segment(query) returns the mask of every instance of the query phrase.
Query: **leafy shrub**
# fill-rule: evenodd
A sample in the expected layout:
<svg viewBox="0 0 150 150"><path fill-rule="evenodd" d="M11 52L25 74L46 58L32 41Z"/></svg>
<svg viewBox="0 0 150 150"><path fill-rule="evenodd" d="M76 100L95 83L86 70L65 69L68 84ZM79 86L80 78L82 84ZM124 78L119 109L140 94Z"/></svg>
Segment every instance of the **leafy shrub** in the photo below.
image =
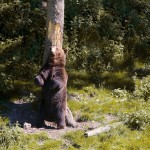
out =
<svg viewBox="0 0 150 150"><path fill-rule="evenodd" d="M150 99L150 76L146 76L148 77L145 77L142 79L138 85L136 85L135 90L133 94L134 94L134 97L140 98L146 100L144 101L149 101Z"/></svg>
<svg viewBox="0 0 150 150"><path fill-rule="evenodd" d="M129 94L126 90L122 89L118 88L120 89L114 89L113 91L113 95L118 98L126 98L130 95Z"/></svg>
<svg viewBox="0 0 150 150"><path fill-rule="evenodd" d="M134 65L135 58L143 59L148 58L149 54L149 28L149 17L148 13L150 10L149 4L145 1L138 1L122 0L118 1L114 0L101 0L103 1L98 0L94 1L89 0L85 1L83 0L79 1L73 0L71 1L66 1L65 32L65 46L69 48L69 60L71 66L75 68L80 69L84 68L89 72L95 74L100 72L113 70L115 71L128 69L129 70L133 69Z"/></svg>
<svg viewBox="0 0 150 150"><path fill-rule="evenodd" d="M33 79L34 75L35 75L39 68L36 64L29 60L24 60L24 61L20 59L21 60L16 60L11 62L7 65L6 66L6 72L9 73L11 69L11 74L14 78L15 79Z"/></svg>
<svg viewBox="0 0 150 150"><path fill-rule="evenodd" d="M148 110L142 109L144 110L140 110L136 112L128 113L130 114L125 114L123 115L123 119L128 126L132 129L135 129L140 130L144 129L145 126L150 125L150 110Z"/></svg>
<svg viewBox="0 0 150 150"><path fill-rule="evenodd" d="M2 72L0 74L0 84L1 82L0 87L0 91L4 93L5 93L14 89L13 83L13 79L11 75L7 75L6 73Z"/></svg>
<svg viewBox="0 0 150 150"><path fill-rule="evenodd" d="M44 10L40 9L40 4L39 0L33 1L34 0L29 1L25 1L20 0L22 1L9 1L1 2L0 5L0 16L1 18L0 23L1 31L0 40L3 44L3 50L5 53L1 54L5 56L3 56L1 61L5 60L7 56L7 60L12 60L15 54L16 55L17 54L22 60L27 59L25 60L29 60L29 59L33 61L40 62L42 53L41 49L43 49L44 38L45 32L45 22L46 15ZM11 46L10 43L13 45L14 41L18 41L19 39L19 43L15 46ZM6 41L10 41L10 42L9 43Z"/></svg>
<svg viewBox="0 0 150 150"><path fill-rule="evenodd" d="M13 150L18 149L16 150L25 149L57 149L61 149L62 145L62 142L58 140L57 141L55 140L50 139L47 133L42 132L34 134L25 134L23 133L21 127L20 129L17 123L16 125L14 125L2 126L0 129L0 148L4 150L7 149Z"/></svg>
<svg viewBox="0 0 150 150"><path fill-rule="evenodd" d="M5 117L1 117L0 115L0 128L8 124L9 123L9 119ZM1 107L0 106L0 111L3 111Z"/></svg>
<svg viewBox="0 0 150 150"><path fill-rule="evenodd" d="M16 126L12 125L6 126L2 126L0 130L0 143L1 147L5 148L3 149L8 149L9 147L10 146L14 144L20 140L21 131L19 129L18 124L14 125Z"/></svg>
<svg viewBox="0 0 150 150"><path fill-rule="evenodd" d="M26 102L26 103L29 102L30 102L30 103L35 101L36 97L33 93L30 93L29 96L22 96L22 100Z"/></svg>

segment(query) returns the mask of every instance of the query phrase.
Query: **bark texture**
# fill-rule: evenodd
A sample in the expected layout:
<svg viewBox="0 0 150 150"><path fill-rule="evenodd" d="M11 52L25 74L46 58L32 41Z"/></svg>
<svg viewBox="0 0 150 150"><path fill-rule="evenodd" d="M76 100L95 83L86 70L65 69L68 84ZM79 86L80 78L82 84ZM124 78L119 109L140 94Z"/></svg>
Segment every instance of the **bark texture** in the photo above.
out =
<svg viewBox="0 0 150 150"><path fill-rule="evenodd" d="M64 0L48 0L47 3L47 14L46 31L46 42L44 54L43 59L43 65L47 61L49 54L52 48L53 47L57 47L58 49L62 49L63 41L63 36L64 20Z"/></svg>

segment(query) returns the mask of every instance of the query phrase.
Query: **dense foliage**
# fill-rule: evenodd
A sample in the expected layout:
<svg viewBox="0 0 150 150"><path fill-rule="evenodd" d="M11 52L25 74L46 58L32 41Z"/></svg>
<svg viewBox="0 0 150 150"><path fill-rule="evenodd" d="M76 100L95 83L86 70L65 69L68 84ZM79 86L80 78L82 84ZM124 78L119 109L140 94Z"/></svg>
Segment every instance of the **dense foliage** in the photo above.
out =
<svg viewBox="0 0 150 150"><path fill-rule="evenodd" d="M66 2L66 24L65 28L66 34L69 38L67 41L69 45L70 51L70 55L72 56L70 61L74 60L76 67L84 67L90 71L95 72L101 72L105 70L115 70L130 69L134 66L134 62L138 59L142 61L149 61L150 51L150 35L150 15L150 4L148 1L138 0L130 1L132 0L119 0L121 1L113 0L96 0L93 2L92 0L82 1L75 1L71 0Z"/></svg>
<svg viewBox="0 0 150 150"><path fill-rule="evenodd" d="M89 0L65 0L65 13L64 46L69 50L68 57L68 68L77 69L84 69L91 74L94 74L93 82L96 81L97 85L101 84L113 88L123 88L128 86L133 91L133 81L131 78L141 62L143 66L149 67L150 57L150 2L147 0L94 0L96 1ZM0 74L0 80L3 80L4 84L0 85L0 91L3 91L3 87L8 75L8 80L6 84L8 85L10 78L15 79L23 78L24 79L32 79L42 62L42 55L44 50L45 30L46 10L42 6L41 0L7 0L0 2L0 29L1 27L0 40L1 45L0 48L0 64L0 70L2 70L2 74ZM109 81L109 78L113 72L114 75L113 82ZM115 86L118 79L121 81L122 85ZM10 89L11 85L7 87Z"/></svg>

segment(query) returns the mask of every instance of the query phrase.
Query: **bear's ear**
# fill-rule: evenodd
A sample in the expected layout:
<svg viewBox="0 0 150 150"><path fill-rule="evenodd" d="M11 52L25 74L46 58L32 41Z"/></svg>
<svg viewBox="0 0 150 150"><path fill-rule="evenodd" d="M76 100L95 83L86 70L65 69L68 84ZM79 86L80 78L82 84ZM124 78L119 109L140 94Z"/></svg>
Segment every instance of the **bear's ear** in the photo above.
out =
<svg viewBox="0 0 150 150"><path fill-rule="evenodd" d="M65 54L69 53L68 52L68 50L64 48L65 49L63 49Z"/></svg>

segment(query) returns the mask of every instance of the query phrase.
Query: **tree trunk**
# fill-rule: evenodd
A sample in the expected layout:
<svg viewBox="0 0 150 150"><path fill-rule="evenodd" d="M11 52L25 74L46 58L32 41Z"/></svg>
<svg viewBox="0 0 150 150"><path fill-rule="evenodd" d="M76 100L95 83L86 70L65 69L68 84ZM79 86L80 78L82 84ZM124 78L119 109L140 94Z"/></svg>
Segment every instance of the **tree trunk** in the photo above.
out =
<svg viewBox="0 0 150 150"><path fill-rule="evenodd" d="M48 58L49 54L49 53L52 49L54 47L61 49L62 49L63 41L63 35L64 19L64 0L48 0L47 3L47 13L46 30L46 42L44 54L43 59L43 64L45 64Z"/></svg>
<svg viewBox="0 0 150 150"><path fill-rule="evenodd" d="M58 49L62 49L63 41L63 37L64 19L64 0L47 0L47 7L46 5L47 11L46 29L46 40L44 53L43 58L43 66L46 63L49 57L50 51L54 50L53 49L57 50ZM76 127L76 123L73 117L71 110L67 107L66 114L66 124L69 126Z"/></svg>

